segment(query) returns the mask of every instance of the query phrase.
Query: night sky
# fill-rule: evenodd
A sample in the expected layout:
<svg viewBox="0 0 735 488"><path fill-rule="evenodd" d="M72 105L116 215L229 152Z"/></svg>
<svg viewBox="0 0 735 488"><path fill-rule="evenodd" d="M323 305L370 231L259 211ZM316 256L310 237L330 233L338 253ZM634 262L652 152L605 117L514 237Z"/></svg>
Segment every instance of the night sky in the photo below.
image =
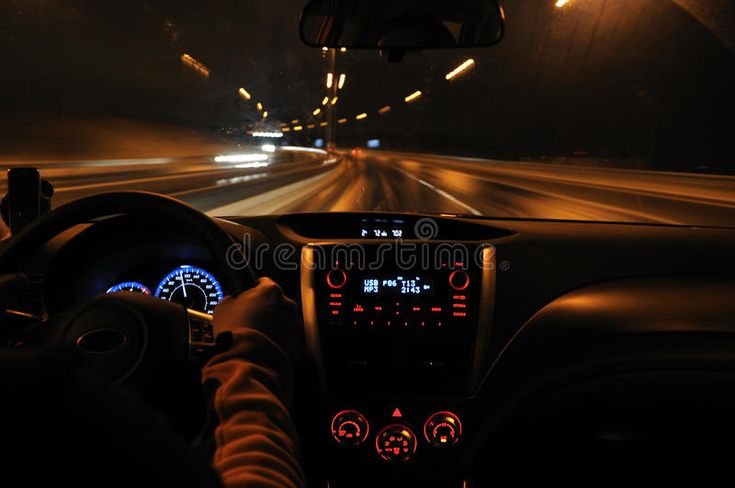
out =
<svg viewBox="0 0 735 488"><path fill-rule="evenodd" d="M378 138L390 149L509 159L570 158L623 160L636 167L671 169L705 169L732 172L735 149L735 27L731 26L735 8L730 0L710 0L711 10L688 10L691 0L573 0L565 8L554 8L554 0L506 0L507 28L505 39L493 48L409 53L401 63L389 63L376 52L351 50L337 56L337 73L347 73L347 85L340 92L337 116L351 119L338 127L337 138L340 146L364 145L367 139ZM213 131L226 127L245 128L262 119L254 103L260 101L269 113L265 128L279 128L283 122L317 123L325 119L310 116L325 94L326 57L321 50L302 45L298 35L298 19L304 1L74 0L0 0L0 109L5 120L31 113L103 115L163 122ZM443 76L470 56L476 60L476 68L450 83ZM319 128L288 135L292 142L306 144L321 136ZM180 60L185 52L209 68L209 77L202 76ZM418 88L425 95L409 106L402 99ZM254 97L246 102L236 92L242 86ZM393 110L380 116L378 108L388 104ZM369 116L361 122L353 118L364 111Z"/></svg>

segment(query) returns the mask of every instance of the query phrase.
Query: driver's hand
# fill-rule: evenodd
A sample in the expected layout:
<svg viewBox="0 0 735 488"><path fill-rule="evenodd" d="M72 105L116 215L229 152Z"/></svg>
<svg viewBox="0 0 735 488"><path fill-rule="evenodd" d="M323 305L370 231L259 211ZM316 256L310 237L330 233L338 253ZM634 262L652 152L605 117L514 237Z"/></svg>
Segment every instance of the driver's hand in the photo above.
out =
<svg viewBox="0 0 735 488"><path fill-rule="evenodd" d="M297 352L299 343L300 331L298 326L297 305L293 300L285 296L281 287L269 278L259 278L257 286L241 293L236 297L226 296L214 310L213 324L215 336L227 331L234 331L240 328L249 328L257 330L266 335L279 345L288 354L293 354Z"/></svg>

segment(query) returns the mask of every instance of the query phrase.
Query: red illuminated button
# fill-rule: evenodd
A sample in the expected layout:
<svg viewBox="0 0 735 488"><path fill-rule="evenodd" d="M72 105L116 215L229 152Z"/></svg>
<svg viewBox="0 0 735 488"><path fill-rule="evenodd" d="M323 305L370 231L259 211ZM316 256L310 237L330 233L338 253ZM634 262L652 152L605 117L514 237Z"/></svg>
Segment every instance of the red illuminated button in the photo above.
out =
<svg viewBox="0 0 735 488"><path fill-rule="evenodd" d="M417 442L415 435L407 426L400 424L394 424L386 427L380 431L376 437L376 449L381 458L389 462L405 462L410 460L416 452Z"/></svg>
<svg viewBox="0 0 735 488"><path fill-rule="evenodd" d="M424 434L426 439L432 446L439 447L450 447L455 445L461 437L462 433L462 426L458 417L451 412L443 411L434 414L429 417L424 425Z"/></svg>
<svg viewBox="0 0 735 488"><path fill-rule="evenodd" d="M455 270L450 274L449 279L450 286L455 290L460 291L465 290L469 286L470 280L469 275L465 271L461 270Z"/></svg>
<svg viewBox="0 0 735 488"><path fill-rule="evenodd" d="M367 438L369 430L369 425L366 419L360 412L353 410L345 410L338 413L333 417L331 425L331 430L333 438L339 445L347 447L361 445Z"/></svg>
<svg viewBox="0 0 735 488"><path fill-rule="evenodd" d="M326 279L328 286L334 289L338 289L342 287L346 284L347 278L346 273L342 270L332 270L328 272Z"/></svg>

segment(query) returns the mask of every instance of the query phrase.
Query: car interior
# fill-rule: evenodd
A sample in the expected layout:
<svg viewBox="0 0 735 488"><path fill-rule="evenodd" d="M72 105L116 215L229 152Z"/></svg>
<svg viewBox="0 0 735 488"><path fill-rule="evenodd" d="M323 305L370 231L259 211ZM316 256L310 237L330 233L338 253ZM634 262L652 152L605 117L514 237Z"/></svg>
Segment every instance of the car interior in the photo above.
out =
<svg viewBox="0 0 735 488"><path fill-rule="evenodd" d="M704 477L729 471L735 423L735 231L731 225L599 221L412 211L291 212L249 215L210 215L171 196L145 191L103 191L56 206L42 166L39 171L10 170L2 217L13 232L0 241L1 336L5 353L63 343L76 347L85 367L130 390L164 414L179 437L192 441L200 430L203 414L197 371L213 349L212 314L220 299L250 289L259 277L269 276L298 304L303 349L293 360L296 391L292 415L298 431L301 460L309 485L334 488L370 486L485 487L535 481L599 483L608 480L676 479L682 472ZM399 15L392 9L400 2L309 2L300 19L301 40L316 49L376 49L396 63L413 50L468 45L494 47L514 25L497 2L435 2L435 16ZM440 29L442 18L468 18L458 38ZM330 153L341 161L357 161L361 156L339 146Z"/></svg>

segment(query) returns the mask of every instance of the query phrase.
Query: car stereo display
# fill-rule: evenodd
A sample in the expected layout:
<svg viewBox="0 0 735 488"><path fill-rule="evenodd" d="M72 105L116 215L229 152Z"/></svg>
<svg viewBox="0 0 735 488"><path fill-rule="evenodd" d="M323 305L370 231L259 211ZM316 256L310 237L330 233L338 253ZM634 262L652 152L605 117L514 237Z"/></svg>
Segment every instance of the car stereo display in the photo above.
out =
<svg viewBox="0 0 735 488"><path fill-rule="evenodd" d="M361 294L367 296L392 296L411 295L415 296L422 295L432 295L434 290L433 280L429 277L425 276L407 275L393 275L395 276L380 277L364 276L362 279L362 285Z"/></svg>

